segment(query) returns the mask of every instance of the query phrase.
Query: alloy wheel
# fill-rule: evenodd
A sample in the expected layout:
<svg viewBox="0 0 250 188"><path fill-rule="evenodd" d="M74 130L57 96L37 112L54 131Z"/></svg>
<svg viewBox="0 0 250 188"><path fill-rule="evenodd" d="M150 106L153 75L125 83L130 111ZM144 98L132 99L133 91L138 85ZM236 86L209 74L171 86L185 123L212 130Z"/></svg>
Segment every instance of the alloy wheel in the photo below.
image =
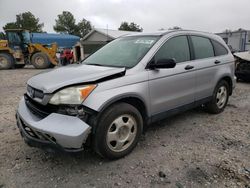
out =
<svg viewBox="0 0 250 188"><path fill-rule="evenodd" d="M225 86L221 86L218 90L216 96L216 102L217 106L219 109L223 108L227 100L227 88Z"/></svg>
<svg viewBox="0 0 250 188"><path fill-rule="evenodd" d="M116 152L120 152L125 150L132 144L135 139L137 132L137 124L135 118L130 115L126 114L124 115L122 115L115 119L110 125L108 130L106 139L108 147L113 151Z"/></svg>

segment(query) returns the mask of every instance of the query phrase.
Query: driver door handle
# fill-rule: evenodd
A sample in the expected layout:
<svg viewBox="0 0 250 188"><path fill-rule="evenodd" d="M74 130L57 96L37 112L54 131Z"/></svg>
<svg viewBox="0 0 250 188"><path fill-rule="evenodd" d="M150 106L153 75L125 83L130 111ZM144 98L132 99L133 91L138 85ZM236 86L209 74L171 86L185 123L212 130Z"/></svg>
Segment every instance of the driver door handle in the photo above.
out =
<svg viewBox="0 0 250 188"><path fill-rule="evenodd" d="M213 63L218 64L222 62L218 60L217 60Z"/></svg>
<svg viewBox="0 0 250 188"><path fill-rule="evenodd" d="M188 65L185 67L185 70L190 70L194 68L194 66Z"/></svg>

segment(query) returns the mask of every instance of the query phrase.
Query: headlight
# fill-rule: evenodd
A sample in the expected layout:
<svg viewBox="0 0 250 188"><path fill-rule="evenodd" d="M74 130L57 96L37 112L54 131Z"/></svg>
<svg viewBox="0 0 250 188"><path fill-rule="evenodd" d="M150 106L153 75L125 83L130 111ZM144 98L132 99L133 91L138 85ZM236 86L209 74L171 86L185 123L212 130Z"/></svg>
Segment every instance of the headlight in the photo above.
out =
<svg viewBox="0 0 250 188"><path fill-rule="evenodd" d="M52 104L56 105L61 104L81 104L95 88L98 85L87 85L83 86L78 86L66 88L61 90L54 94L52 98L50 99L49 103Z"/></svg>

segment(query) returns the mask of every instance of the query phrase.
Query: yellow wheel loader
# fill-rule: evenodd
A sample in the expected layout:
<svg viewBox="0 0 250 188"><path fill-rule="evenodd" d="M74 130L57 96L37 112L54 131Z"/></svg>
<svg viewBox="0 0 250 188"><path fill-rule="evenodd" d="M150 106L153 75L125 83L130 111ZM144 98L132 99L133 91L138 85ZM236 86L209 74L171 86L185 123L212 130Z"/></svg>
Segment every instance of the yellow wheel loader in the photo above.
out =
<svg viewBox="0 0 250 188"><path fill-rule="evenodd" d="M50 45L36 44L32 44L30 34L28 30L18 29L9 29L5 31L7 40L0 40L0 69L21 68L28 64L32 64L35 68L39 69L43 69L47 68L52 67L58 64L58 61L56 55L57 49L57 45L58 44L54 43Z"/></svg>

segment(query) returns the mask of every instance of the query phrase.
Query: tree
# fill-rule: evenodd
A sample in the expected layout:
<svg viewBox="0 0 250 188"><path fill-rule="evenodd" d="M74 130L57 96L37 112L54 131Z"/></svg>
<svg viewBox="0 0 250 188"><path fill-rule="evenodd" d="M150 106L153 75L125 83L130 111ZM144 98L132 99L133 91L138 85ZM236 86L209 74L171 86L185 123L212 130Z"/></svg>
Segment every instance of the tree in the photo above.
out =
<svg viewBox="0 0 250 188"><path fill-rule="evenodd" d="M30 12L26 12L16 15L16 22L11 22L6 24L3 28L4 30L7 29L27 29L32 32L42 32L42 27L43 29L44 25L43 23L39 23L39 18L37 18Z"/></svg>
<svg viewBox="0 0 250 188"><path fill-rule="evenodd" d="M128 22L122 22L119 28L118 29L118 30L131 31L135 31L142 32L143 30L143 28L133 22L132 21L129 25Z"/></svg>
<svg viewBox="0 0 250 188"><path fill-rule="evenodd" d="M76 30L77 32L77 27L75 23L75 19L72 13L71 13L67 11L63 11L61 15L60 13L58 16L58 19L54 20L56 21L56 25L53 27L56 32L71 34L75 34Z"/></svg>
<svg viewBox="0 0 250 188"><path fill-rule="evenodd" d="M56 22L55 26L53 27L55 31L61 33L65 33L79 36L80 37L84 37L92 28L91 23L85 19L83 19L77 24L76 25L76 21L72 13L67 11L63 11L61 15L60 13L58 16L58 19L55 20Z"/></svg>
<svg viewBox="0 0 250 188"><path fill-rule="evenodd" d="M6 38L4 33L2 32L0 32L0 40L5 40Z"/></svg>
<svg viewBox="0 0 250 188"><path fill-rule="evenodd" d="M7 23L3 28L4 30L7 29L14 29L19 28L16 23L17 22L9 22L11 23Z"/></svg>
<svg viewBox="0 0 250 188"><path fill-rule="evenodd" d="M83 37L87 34L92 30L92 27L90 21L88 21L84 19L81 20L83 21L81 21L77 24L78 32L79 32L78 36Z"/></svg>

